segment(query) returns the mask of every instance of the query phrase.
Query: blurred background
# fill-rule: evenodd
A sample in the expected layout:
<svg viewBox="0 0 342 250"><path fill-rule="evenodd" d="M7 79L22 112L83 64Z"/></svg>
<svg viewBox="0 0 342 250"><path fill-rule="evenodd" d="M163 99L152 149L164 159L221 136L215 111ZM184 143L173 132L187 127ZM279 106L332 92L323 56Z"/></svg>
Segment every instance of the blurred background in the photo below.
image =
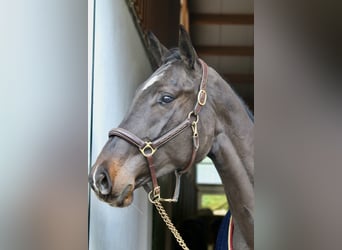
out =
<svg viewBox="0 0 342 250"><path fill-rule="evenodd" d="M1 113L0 134L0 249L88 249L88 195L87 174L90 163L88 127L90 123L88 116L89 81L88 75L93 69L88 69L89 45L89 30L92 26L93 4L78 0L51 2L36 0L30 1L15 0L1 2L0 15L0 109ZM256 130L255 162L256 174L255 249L341 249L341 175L342 123L341 108L341 4L333 1L265 1L254 4L254 107Z"/></svg>
<svg viewBox="0 0 342 250"><path fill-rule="evenodd" d="M17 0L13 1L1 1L0 16L0 117L0 250L25 249L87 249L88 201L87 169L88 163L87 128L88 83L87 74L88 39L87 34L87 1L43 1L39 0L27 1Z"/></svg>

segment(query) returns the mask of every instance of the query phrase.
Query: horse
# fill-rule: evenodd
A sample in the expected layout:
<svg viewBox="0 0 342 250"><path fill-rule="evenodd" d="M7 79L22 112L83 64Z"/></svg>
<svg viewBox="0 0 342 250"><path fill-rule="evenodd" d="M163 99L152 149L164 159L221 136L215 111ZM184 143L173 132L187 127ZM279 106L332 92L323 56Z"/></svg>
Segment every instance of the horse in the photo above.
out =
<svg viewBox="0 0 342 250"><path fill-rule="evenodd" d="M157 182L157 178L175 171L179 176L207 156L212 160L222 181L234 223L234 232L230 249L254 249L254 121L249 110L244 103L225 80L212 68L199 58L185 29L181 25L179 35L178 48L167 49L150 31L147 36L150 51L158 69L143 83L137 89L131 105L119 127L109 132L109 138L91 169L89 175L89 184L99 199L114 207L126 207L132 203L135 189L143 186L146 190L150 190L149 197L151 202L160 198L160 188Z"/></svg>

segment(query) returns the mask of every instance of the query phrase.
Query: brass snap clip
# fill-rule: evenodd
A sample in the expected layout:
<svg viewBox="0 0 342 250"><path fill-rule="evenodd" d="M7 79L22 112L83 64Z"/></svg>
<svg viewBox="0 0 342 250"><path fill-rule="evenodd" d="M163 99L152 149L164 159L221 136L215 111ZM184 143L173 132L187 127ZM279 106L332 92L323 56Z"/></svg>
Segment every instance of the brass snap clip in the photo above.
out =
<svg viewBox="0 0 342 250"><path fill-rule="evenodd" d="M195 119L196 120L192 121L191 126L193 133L193 137L198 137L198 126L197 126L199 119L199 115L194 113L194 111L191 111L188 115L188 119L191 120L191 116L193 116Z"/></svg>
<svg viewBox="0 0 342 250"><path fill-rule="evenodd" d="M193 137L197 137L198 135L198 125L197 127L198 120L193 122L192 123L191 125L193 133Z"/></svg>
<svg viewBox="0 0 342 250"><path fill-rule="evenodd" d="M150 191L148 195L148 198L150 202L154 204L154 203L159 201L161 199L160 196L160 186L157 186L157 187ZM151 196L152 195L154 196Z"/></svg>

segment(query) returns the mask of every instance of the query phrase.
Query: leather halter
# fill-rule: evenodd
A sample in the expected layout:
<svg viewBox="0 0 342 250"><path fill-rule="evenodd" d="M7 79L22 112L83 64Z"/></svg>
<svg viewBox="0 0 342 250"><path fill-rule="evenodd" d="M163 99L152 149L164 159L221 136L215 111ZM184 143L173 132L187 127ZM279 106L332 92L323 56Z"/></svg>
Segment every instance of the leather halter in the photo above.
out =
<svg viewBox="0 0 342 250"><path fill-rule="evenodd" d="M205 104L207 99L206 86L207 82L208 70L206 63L199 58L202 68L202 74L201 81L196 103L194 108L183 122L158 138L152 141L144 141L134 134L127 130L122 128L118 128L112 129L109 133L109 137L117 136L135 146L139 149L141 153L147 160L152 181L153 189L149 194L150 201L159 200L173 202L178 200L180 177L183 173L187 172L194 163L199 146L199 141L197 125L199 120L199 113L201 109ZM160 187L157 181L156 172L153 160L153 155L157 150L160 147L180 134L191 125L193 136L193 149L190 161L186 167L179 171L175 170L176 178L176 185L174 195L172 199L164 199L160 198ZM153 196L151 198L151 192Z"/></svg>

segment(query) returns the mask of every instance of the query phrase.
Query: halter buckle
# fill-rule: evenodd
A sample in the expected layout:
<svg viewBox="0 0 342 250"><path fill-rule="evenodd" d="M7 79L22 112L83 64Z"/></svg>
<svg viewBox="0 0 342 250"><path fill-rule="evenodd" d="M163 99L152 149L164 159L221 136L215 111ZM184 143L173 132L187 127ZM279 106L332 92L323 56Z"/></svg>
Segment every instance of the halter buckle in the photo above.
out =
<svg viewBox="0 0 342 250"><path fill-rule="evenodd" d="M207 94L205 90L203 89L201 89L198 94L198 99L197 97L198 101L197 99L199 105L204 106L206 102L207 98Z"/></svg>
<svg viewBox="0 0 342 250"><path fill-rule="evenodd" d="M152 142L148 141L146 143L145 141L145 146L141 148L139 148L139 149L143 155L145 157L149 157L153 155L155 152L156 150L157 149L152 147Z"/></svg>

